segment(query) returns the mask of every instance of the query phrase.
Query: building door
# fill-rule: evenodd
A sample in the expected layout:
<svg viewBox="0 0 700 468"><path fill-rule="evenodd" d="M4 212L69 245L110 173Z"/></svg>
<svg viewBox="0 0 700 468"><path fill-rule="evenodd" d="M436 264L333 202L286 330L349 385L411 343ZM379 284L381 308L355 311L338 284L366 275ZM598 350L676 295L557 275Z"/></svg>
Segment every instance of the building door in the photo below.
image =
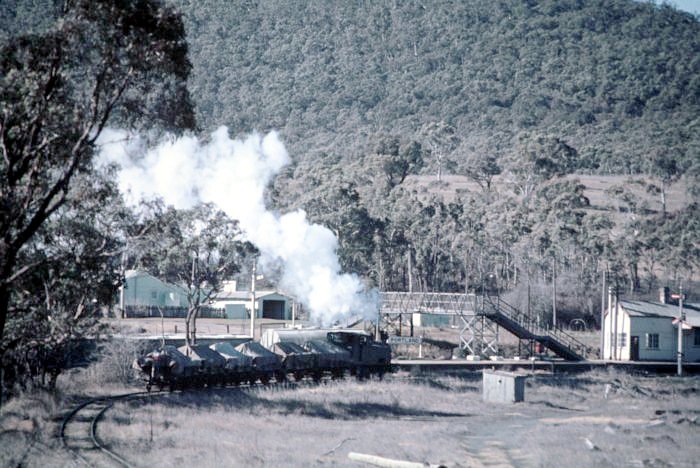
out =
<svg viewBox="0 0 700 468"><path fill-rule="evenodd" d="M639 336L631 336L630 360L634 361L638 361L639 359Z"/></svg>
<svg viewBox="0 0 700 468"><path fill-rule="evenodd" d="M285 319L284 312L285 314L285 301L279 300L263 300L263 309L262 314L263 318L267 318L281 320Z"/></svg>

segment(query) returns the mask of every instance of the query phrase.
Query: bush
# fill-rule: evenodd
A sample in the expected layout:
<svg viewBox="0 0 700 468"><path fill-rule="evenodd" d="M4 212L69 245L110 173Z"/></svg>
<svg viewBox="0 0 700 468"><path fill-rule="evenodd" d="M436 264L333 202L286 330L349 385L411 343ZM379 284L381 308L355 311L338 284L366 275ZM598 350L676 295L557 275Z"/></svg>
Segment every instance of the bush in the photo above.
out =
<svg viewBox="0 0 700 468"><path fill-rule="evenodd" d="M138 379L138 371L132 368L134 360L140 355L144 353L146 347L144 343L137 340L119 339L112 339L101 344L98 350L99 356L98 360L89 366L86 370L86 376L91 382L96 383L130 385L134 384Z"/></svg>

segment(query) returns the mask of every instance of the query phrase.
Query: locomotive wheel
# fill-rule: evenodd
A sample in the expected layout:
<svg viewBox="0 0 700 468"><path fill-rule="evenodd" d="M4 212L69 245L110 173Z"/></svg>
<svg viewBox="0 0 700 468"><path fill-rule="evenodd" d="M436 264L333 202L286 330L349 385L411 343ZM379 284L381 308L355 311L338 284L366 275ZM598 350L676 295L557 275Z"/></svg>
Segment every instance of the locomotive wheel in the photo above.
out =
<svg viewBox="0 0 700 468"><path fill-rule="evenodd" d="M284 382L287 380L286 375L284 372L285 371L279 371L275 374L275 378L277 382Z"/></svg>
<svg viewBox="0 0 700 468"><path fill-rule="evenodd" d="M358 381L359 380L364 380L370 376L368 369L364 367L360 367L357 372L356 376Z"/></svg>
<svg viewBox="0 0 700 468"><path fill-rule="evenodd" d="M261 383L265 384L265 385L269 383L270 381L270 375L266 373L260 376L260 379Z"/></svg>
<svg viewBox="0 0 700 468"><path fill-rule="evenodd" d="M301 381L303 378L304 377L304 373L301 371L295 371L293 375L294 375L294 379L297 381Z"/></svg>
<svg viewBox="0 0 700 468"><path fill-rule="evenodd" d="M316 383L320 382L320 381L322 377L322 372L320 371L314 371L312 376L315 383L316 381Z"/></svg>

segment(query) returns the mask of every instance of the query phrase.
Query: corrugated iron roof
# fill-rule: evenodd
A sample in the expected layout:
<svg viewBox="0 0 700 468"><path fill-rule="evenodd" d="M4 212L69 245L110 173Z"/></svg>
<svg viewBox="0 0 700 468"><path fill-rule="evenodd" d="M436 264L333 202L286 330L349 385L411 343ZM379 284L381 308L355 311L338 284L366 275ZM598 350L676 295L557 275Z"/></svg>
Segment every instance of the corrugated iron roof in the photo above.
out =
<svg viewBox="0 0 700 468"><path fill-rule="evenodd" d="M620 305L630 316L647 317L659 317L674 318L678 317L680 307L676 304L665 304L657 302L645 301L620 300ZM700 327L700 304L687 303L683 305L683 310L686 316L686 320L688 324L694 327Z"/></svg>
<svg viewBox="0 0 700 468"><path fill-rule="evenodd" d="M215 296L212 300L250 300L251 296L251 291L238 291L232 292L222 291ZM268 290L261 290L256 292L256 300L273 294L284 295L276 291Z"/></svg>

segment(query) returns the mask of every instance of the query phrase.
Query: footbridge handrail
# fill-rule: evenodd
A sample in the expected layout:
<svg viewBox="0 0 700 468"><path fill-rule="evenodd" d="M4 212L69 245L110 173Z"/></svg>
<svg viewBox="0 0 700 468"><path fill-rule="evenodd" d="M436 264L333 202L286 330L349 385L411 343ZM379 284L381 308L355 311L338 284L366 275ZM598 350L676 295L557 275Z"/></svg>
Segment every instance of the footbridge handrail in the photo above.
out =
<svg viewBox="0 0 700 468"><path fill-rule="evenodd" d="M500 297L484 296L483 312L487 315L490 313L499 313L529 331L532 335L531 339L540 340L547 338L553 340L581 357L585 358L592 353L592 349L558 326L554 327L550 327L543 324L535 318L528 314L505 302Z"/></svg>

